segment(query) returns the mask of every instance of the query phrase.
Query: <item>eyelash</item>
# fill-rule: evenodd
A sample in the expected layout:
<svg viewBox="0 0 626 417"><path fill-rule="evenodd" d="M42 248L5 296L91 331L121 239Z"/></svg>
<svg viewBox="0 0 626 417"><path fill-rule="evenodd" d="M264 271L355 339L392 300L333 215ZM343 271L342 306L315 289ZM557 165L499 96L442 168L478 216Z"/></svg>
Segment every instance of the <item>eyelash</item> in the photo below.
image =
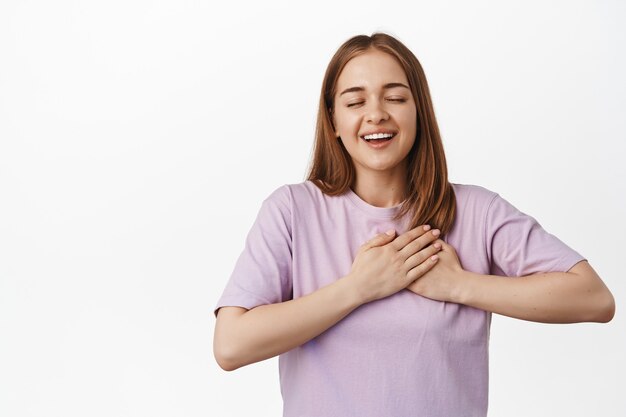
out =
<svg viewBox="0 0 626 417"><path fill-rule="evenodd" d="M406 99L389 99L389 101L398 102L403 103L401 102L406 102ZM362 102L358 102L356 103L352 103L347 105L347 107L350 107L364 103Z"/></svg>

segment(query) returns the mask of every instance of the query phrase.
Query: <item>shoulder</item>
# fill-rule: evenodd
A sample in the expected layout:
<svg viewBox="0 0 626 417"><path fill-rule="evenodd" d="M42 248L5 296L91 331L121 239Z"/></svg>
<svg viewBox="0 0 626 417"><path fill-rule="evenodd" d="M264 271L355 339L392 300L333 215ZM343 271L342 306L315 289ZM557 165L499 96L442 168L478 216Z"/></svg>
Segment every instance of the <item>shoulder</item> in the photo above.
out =
<svg viewBox="0 0 626 417"><path fill-rule="evenodd" d="M450 183L454 190L456 199L458 204L464 206L470 205L471 206L482 206L486 208L490 205L499 194L494 191L482 186L474 184L470 184Z"/></svg>
<svg viewBox="0 0 626 417"><path fill-rule="evenodd" d="M309 181L305 181L298 183L287 183L277 187L272 191L266 199L270 199L272 200L279 199L277 200L289 198L290 199L299 196L310 194L317 188L314 184Z"/></svg>
<svg viewBox="0 0 626 417"><path fill-rule="evenodd" d="M289 183L281 186L274 190L268 198L269 199L277 200L285 202L289 201L292 207L297 206L299 207L314 203L324 198L323 192L311 181L307 180L299 183Z"/></svg>
<svg viewBox="0 0 626 417"><path fill-rule="evenodd" d="M264 203L274 206L280 206L291 211L298 207L302 208L308 205L313 204L323 198L323 194L319 188L312 182L307 180L299 183L290 183L284 184L276 188L265 198Z"/></svg>
<svg viewBox="0 0 626 417"><path fill-rule="evenodd" d="M454 188L460 213L463 213L465 217L474 217L478 216L483 219L487 232L496 230L503 225L520 224L527 222L530 226L537 221L535 218L523 212L500 194L500 193L482 186L471 184L452 184Z"/></svg>
<svg viewBox="0 0 626 417"><path fill-rule="evenodd" d="M284 184L274 189L270 193L263 201L264 204L268 203L273 204L278 204L290 206L291 204L291 195L290 184Z"/></svg>

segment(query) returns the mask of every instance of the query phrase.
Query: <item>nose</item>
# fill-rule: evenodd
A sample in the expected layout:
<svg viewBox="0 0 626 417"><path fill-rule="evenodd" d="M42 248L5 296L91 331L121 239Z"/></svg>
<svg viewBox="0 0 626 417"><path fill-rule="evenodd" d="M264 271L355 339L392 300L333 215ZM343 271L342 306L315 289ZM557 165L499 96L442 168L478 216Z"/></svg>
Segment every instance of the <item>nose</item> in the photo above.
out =
<svg viewBox="0 0 626 417"><path fill-rule="evenodd" d="M381 120L387 120L389 116L387 112L386 112L384 108L378 100L372 100L367 112L367 121L376 124L380 123Z"/></svg>

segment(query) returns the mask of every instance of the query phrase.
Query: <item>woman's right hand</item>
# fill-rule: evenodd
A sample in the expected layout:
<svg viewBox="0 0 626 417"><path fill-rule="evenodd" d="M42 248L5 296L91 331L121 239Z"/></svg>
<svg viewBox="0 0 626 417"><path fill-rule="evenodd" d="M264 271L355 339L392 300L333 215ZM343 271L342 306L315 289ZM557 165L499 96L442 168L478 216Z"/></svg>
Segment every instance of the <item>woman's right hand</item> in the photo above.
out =
<svg viewBox="0 0 626 417"><path fill-rule="evenodd" d="M383 233L377 235L360 247L354 260L348 277L352 282L364 303L372 301L389 296L405 288L435 265L438 259L436 253L441 249L430 244L439 238L439 230L430 231L429 225L423 225L410 230L395 238L395 231L391 230L391 234Z"/></svg>

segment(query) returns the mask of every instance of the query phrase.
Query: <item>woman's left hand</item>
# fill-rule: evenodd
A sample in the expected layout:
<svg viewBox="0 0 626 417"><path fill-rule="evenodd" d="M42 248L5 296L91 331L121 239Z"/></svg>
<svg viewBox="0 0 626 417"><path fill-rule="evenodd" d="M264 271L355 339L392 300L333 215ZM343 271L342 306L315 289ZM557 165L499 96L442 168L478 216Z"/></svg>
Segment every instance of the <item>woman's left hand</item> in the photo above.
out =
<svg viewBox="0 0 626 417"><path fill-rule="evenodd" d="M409 285L407 289L417 294L434 300L452 302L457 302L458 295L461 291L461 287L464 281L462 277L464 271L459 260L454 247L439 239L432 243L434 245L441 244L441 248L437 254L439 258L436 265L419 278Z"/></svg>

